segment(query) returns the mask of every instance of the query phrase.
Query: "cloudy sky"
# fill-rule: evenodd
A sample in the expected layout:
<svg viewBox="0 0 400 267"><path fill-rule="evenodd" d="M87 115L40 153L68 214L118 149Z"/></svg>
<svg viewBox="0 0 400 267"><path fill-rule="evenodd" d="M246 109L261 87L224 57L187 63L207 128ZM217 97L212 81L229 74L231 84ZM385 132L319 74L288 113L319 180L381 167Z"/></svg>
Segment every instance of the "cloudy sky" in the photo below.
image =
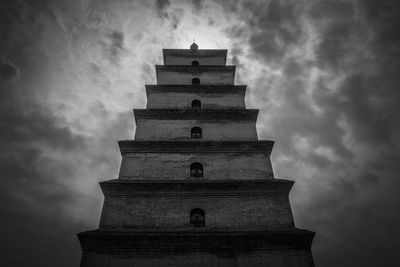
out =
<svg viewBox="0 0 400 267"><path fill-rule="evenodd" d="M188 48L194 37L200 48L228 48L228 63L238 65L236 84L248 84L247 107L261 109L257 125L260 139L276 140L272 158L276 177L296 180L291 199L297 227L317 231L312 252L317 266L365 266L398 266L400 185L400 119L400 1L354 0L210 1L200 0L188 1L70 0L66 1L36 0L3 0L0 4L0 192L1 260L3 266L79 266L80 248L75 233L97 227L102 203L98 181L116 178L120 162L117 140L132 138L134 131L132 108L144 108L146 103L144 84L155 84L154 64L162 64L161 48Z"/></svg>

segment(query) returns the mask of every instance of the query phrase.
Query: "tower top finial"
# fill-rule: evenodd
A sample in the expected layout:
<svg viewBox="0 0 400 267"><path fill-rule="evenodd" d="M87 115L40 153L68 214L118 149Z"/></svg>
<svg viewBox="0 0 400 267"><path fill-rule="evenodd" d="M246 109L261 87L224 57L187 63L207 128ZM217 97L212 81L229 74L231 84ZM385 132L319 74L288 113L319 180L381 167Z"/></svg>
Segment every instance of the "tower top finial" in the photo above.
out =
<svg viewBox="0 0 400 267"><path fill-rule="evenodd" d="M193 40L193 43L190 47L191 50L194 51L198 50L198 46Z"/></svg>

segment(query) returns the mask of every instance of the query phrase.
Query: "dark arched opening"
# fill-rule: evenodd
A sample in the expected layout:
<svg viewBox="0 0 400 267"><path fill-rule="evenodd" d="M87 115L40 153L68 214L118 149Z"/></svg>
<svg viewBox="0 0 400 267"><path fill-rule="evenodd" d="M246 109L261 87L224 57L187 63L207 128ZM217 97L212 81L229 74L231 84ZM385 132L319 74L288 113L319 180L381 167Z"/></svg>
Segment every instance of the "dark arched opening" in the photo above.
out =
<svg viewBox="0 0 400 267"><path fill-rule="evenodd" d="M193 100L191 104L192 108L195 109L201 109L201 101L199 100Z"/></svg>
<svg viewBox="0 0 400 267"><path fill-rule="evenodd" d="M197 127L193 127L191 130L191 138L194 139L201 139L202 137L202 130L201 128L196 126Z"/></svg>
<svg viewBox="0 0 400 267"><path fill-rule="evenodd" d="M190 177L196 178L200 178L203 177L203 166L202 164L198 162L195 162L191 164L190 169Z"/></svg>
<svg viewBox="0 0 400 267"><path fill-rule="evenodd" d="M200 79L198 78L193 78L192 80L192 84L200 84Z"/></svg>
<svg viewBox="0 0 400 267"><path fill-rule="evenodd" d="M199 66L199 62L197 61L192 61L191 65L192 63L192 66Z"/></svg>
<svg viewBox="0 0 400 267"><path fill-rule="evenodd" d="M190 225L193 227L205 227L205 214L204 210L203 210L199 208L194 208L196 209L191 210L190 215Z"/></svg>

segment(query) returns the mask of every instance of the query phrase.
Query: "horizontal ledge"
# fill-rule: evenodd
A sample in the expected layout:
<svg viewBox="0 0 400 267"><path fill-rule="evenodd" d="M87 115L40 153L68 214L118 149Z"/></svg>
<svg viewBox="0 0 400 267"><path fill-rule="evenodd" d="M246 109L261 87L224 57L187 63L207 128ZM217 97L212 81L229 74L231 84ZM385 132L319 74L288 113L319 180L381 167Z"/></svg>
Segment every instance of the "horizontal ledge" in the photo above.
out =
<svg viewBox="0 0 400 267"><path fill-rule="evenodd" d="M187 108L189 109L133 109L135 120L136 123L138 119L149 119L172 120L206 120L229 121L243 121L256 122L258 117L259 109L199 109L201 110Z"/></svg>
<svg viewBox="0 0 400 267"><path fill-rule="evenodd" d="M103 251L111 253L120 249L133 251L148 252L154 251L168 253L196 251L198 250L212 252L232 251L233 252L272 249L288 249L292 248L297 249L310 249L315 233L307 230L295 228L284 230L254 231L212 231L205 229L202 231L178 231L174 232L160 231L146 231L140 232L136 231L106 230L95 230L78 233L78 237L83 251Z"/></svg>
<svg viewBox="0 0 400 267"><path fill-rule="evenodd" d="M222 54L227 54L228 49L195 49L197 50L189 49L162 49L163 55L186 55L192 57L193 55L198 56L214 56Z"/></svg>
<svg viewBox="0 0 400 267"><path fill-rule="evenodd" d="M245 95L247 86L245 85L221 85L197 84L193 84L185 85L181 84L173 85L169 84L167 85L145 85L147 95L150 93L165 93L169 92L186 93L193 93L216 94L236 94Z"/></svg>
<svg viewBox="0 0 400 267"><path fill-rule="evenodd" d="M222 153L237 152L244 153L252 152L265 153L268 157L273 149L274 141L265 140L263 141L147 141L125 140L119 140L118 144L122 155L129 153L133 153L137 152L142 153L182 153L199 153L218 152Z"/></svg>
<svg viewBox="0 0 400 267"><path fill-rule="evenodd" d="M198 179L184 180L167 180L169 181L146 180L116 179L100 182L100 186L105 196L126 195L180 195L187 194L192 195L196 194L217 196L240 195L288 195L294 183L294 181L289 180L268 178L270 179L246 180L213 180L215 181Z"/></svg>
<svg viewBox="0 0 400 267"><path fill-rule="evenodd" d="M157 72L161 71L168 72L172 71L177 72L199 73L208 72L230 72L235 73L236 67L237 66L231 65L201 65L197 66L187 65L155 65L156 71Z"/></svg>

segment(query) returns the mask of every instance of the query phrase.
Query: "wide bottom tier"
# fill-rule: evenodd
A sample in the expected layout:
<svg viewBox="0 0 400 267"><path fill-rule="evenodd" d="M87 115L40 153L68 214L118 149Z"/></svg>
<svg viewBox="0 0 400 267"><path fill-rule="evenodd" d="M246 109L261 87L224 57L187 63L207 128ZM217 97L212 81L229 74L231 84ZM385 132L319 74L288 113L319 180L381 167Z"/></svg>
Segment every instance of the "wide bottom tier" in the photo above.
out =
<svg viewBox="0 0 400 267"><path fill-rule="evenodd" d="M96 230L84 232L78 234L83 253L80 267L141 266L233 266L304 267L314 266L310 248L315 232L295 228L291 229L270 231L211 231L206 229L189 231L175 232L121 231L112 231Z"/></svg>

